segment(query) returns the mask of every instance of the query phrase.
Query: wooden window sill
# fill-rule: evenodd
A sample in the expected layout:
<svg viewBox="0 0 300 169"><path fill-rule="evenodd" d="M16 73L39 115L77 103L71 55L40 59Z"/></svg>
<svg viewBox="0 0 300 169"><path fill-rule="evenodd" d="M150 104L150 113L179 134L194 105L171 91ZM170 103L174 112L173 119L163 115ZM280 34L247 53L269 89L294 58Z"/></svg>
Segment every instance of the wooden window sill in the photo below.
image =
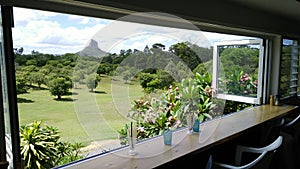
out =
<svg viewBox="0 0 300 169"><path fill-rule="evenodd" d="M221 143L237 135L243 131L267 121L276 118L283 117L299 107L297 106L286 105L278 106L262 105L228 115L205 122L200 125L200 133L198 134L187 135L187 130L186 128L173 132L173 141L172 146L168 146L164 145L162 135L139 143L136 145L137 155L133 156L128 155L128 146L110 152L79 161L74 163L59 167L65 169L98 169L102 168L106 169L115 168L129 169L134 168L134 169L143 168L154 168L197 150L205 149Z"/></svg>

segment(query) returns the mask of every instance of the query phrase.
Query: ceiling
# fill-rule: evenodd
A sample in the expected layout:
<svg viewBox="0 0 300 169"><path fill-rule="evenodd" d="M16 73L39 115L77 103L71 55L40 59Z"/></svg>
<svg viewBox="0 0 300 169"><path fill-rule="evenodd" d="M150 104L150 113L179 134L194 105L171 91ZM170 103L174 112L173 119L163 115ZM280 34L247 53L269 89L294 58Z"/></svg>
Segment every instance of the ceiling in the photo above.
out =
<svg viewBox="0 0 300 169"><path fill-rule="evenodd" d="M275 14L281 15L286 17L293 18L299 20L300 20L300 4L299 0L227 0L239 4L253 8L259 9L265 11Z"/></svg>
<svg viewBox="0 0 300 169"><path fill-rule="evenodd" d="M198 25L201 30L222 31L231 30L227 28L233 28L263 32L273 33L291 37L300 37L300 0L187 0L183 1L165 0L163 2L160 0L153 0L149 1L145 0L131 0L127 1L121 0L25 0L14 0L10 1L6 0L0 0L1 4L37 9L74 14L112 19L118 19L121 17L137 12L161 12L174 15L184 19L197 22ZM137 22L151 24L158 24L164 26L170 26L183 28L177 22L171 23L163 21L162 23L160 19L152 21L148 18L146 19L142 17L134 17L134 22Z"/></svg>

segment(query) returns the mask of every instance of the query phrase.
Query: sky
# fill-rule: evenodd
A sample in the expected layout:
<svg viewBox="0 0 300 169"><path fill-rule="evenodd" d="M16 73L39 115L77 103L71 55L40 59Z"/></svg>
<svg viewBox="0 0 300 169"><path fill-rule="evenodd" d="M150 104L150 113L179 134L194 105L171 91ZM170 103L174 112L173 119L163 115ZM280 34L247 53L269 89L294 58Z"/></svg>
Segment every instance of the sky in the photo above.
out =
<svg viewBox="0 0 300 169"><path fill-rule="evenodd" d="M99 49L112 53L118 53L122 49L133 49L143 50L147 44L150 48L155 43L161 43L165 45L167 50L170 45L180 42L188 41L203 47L208 47L212 45L214 41L218 41L234 39L239 39L246 38L236 36L198 31L179 29L125 22L117 20L112 20L82 16L43 11L14 7L14 19L15 25L13 29L13 38L14 48L18 48L23 47L25 54L31 53L32 50L42 53L54 54L75 53L82 50L89 42L92 39L97 40Z"/></svg>

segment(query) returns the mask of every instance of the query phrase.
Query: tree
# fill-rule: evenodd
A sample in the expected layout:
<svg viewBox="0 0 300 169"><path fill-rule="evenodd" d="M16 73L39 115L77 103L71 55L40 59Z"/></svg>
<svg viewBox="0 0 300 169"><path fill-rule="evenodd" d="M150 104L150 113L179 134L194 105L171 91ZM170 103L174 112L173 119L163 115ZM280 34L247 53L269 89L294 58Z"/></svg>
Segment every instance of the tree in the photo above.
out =
<svg viewBox="0 0 300 169"><path fill-rule="evenodd" d="M175 80L174 79L169 73L163 70L159 70L157 71L158 79L160 83L158 87L161 89L163 89L167 88L171 85L172 85Z"/></svg>
<svg viewBox="0 0 300 169"><path fill-rule="evenodd" d="M165 45L164 45L160 43L156 43L152 45L152 48L157 49L164 50L165 49Z"/></svg>
<svg viewBox="0 0 300 169"><path fill-rule="evenodd" d="M85 78L84 77L84 73L83 72L79 70L80 71L75 71L73 74L72 83L73 81L73 87L76 88L77 88L77 84L81 82L81 79Z"/></svg>
<svg viewBox="0 0 300 169"><path fill-rule="evenodd" d="M257 80L257 75L259 59L259 50L255 48L245 48L247 47L240 48L236 48L232 47L230 48L225 48L220 54L220 60L222 64L224 69L225 75L230 76L235 73L235 71L241 72L242 71L249 74L253 76L253 74Z"/></svg>
<svg viewBox="0 0 300 169"><path fill-rule="evenodd" d="M131 70L126 70L123 74L123 79L125 82L126 84L127 82L130 78L132 75L130 71Z"/></svg>
<svg viewBox="0 0 300 169"><path fill-rule="evenodd" d="M22 55L23 51L24 51L23 47L18 48L20 49L16 48L14 48L14 54L18 55Z"/></svg>
<svg viewBox="0 0 300 169"><path fill-rule="evenodd" d="M152 80L157 79L157 74L144 73L140 73L139 77L140 79L140 84L142 87L142 88L146 89L147 87L147 83L151 82Z"/></svg>
<svg viewBox="0 0 300 169"><path fill-rule="evenodd" d="M171 52L183 60L188 66L191 70L192 70L198 66L201 62L200 58L199 57L195 52L195 51L191 49L192 45L190 42L181 42L170 46L169 51Z"/></svg>
<svg viewBox="0 0 300 169"><path fill-rule="evenodd" d="M59 100L61 100L61 96L68 94L68 93L69 90L72 86L71 82L66 79L67 78L62 77L58 77L56 78L55 78L51 80L50 79L49 85L49 89L51 94L58 97L56 98Z"/></svg>
<svg viewBox="0 0 300 169"><path fill-rule="evenodd" d="M98 82L102 81L101 80L100 76L97 74L91 74L93 75L89 75L86 79L86 84L88 88L88 90L89 88L92 93L94 89L98 86Z"/></svg>
<svg viewBox="0 0 300 169"><path fill-rule="evenodd" d="M19 75L17 75L16 80L16 88L17 94L22 94L27 92L26 85L26 80Z"/></svg>
<svg viewBox="0 0 300 169"><path fill-rule="evenodd" d="M151 52L148 46L149 45L146 45L143 51L145 53L150 53Z"/></svg>
<svg viewBox="0 0 300 169"><path fill-rule="evenodd" d="M45 83L45 74L43 74L43 73L39 71L40 72L36 72L32 73L32 79L34 83L38 84L39 89L43 83L44 85Z"/></svg>

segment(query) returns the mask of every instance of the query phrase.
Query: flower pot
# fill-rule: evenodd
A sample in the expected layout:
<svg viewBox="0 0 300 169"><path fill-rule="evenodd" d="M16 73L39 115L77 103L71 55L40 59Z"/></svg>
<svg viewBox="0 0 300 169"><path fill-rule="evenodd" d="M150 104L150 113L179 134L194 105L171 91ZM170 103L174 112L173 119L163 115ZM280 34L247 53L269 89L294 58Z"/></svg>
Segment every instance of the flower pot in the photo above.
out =
<svg viewBox="0 0 300 169"><path fill-rule="evenodd" d="M199 130L199 127L200 123L199 119L196 119L193 126L193 132L197 132L198 134Z"/></svg>
<svg viewBox="0 0 300 169"><path fill-rule="evenodd" d="M172 132L173 134L172 130L164 130L163 133L164 144L167 145L172 145Z"/></svg>

